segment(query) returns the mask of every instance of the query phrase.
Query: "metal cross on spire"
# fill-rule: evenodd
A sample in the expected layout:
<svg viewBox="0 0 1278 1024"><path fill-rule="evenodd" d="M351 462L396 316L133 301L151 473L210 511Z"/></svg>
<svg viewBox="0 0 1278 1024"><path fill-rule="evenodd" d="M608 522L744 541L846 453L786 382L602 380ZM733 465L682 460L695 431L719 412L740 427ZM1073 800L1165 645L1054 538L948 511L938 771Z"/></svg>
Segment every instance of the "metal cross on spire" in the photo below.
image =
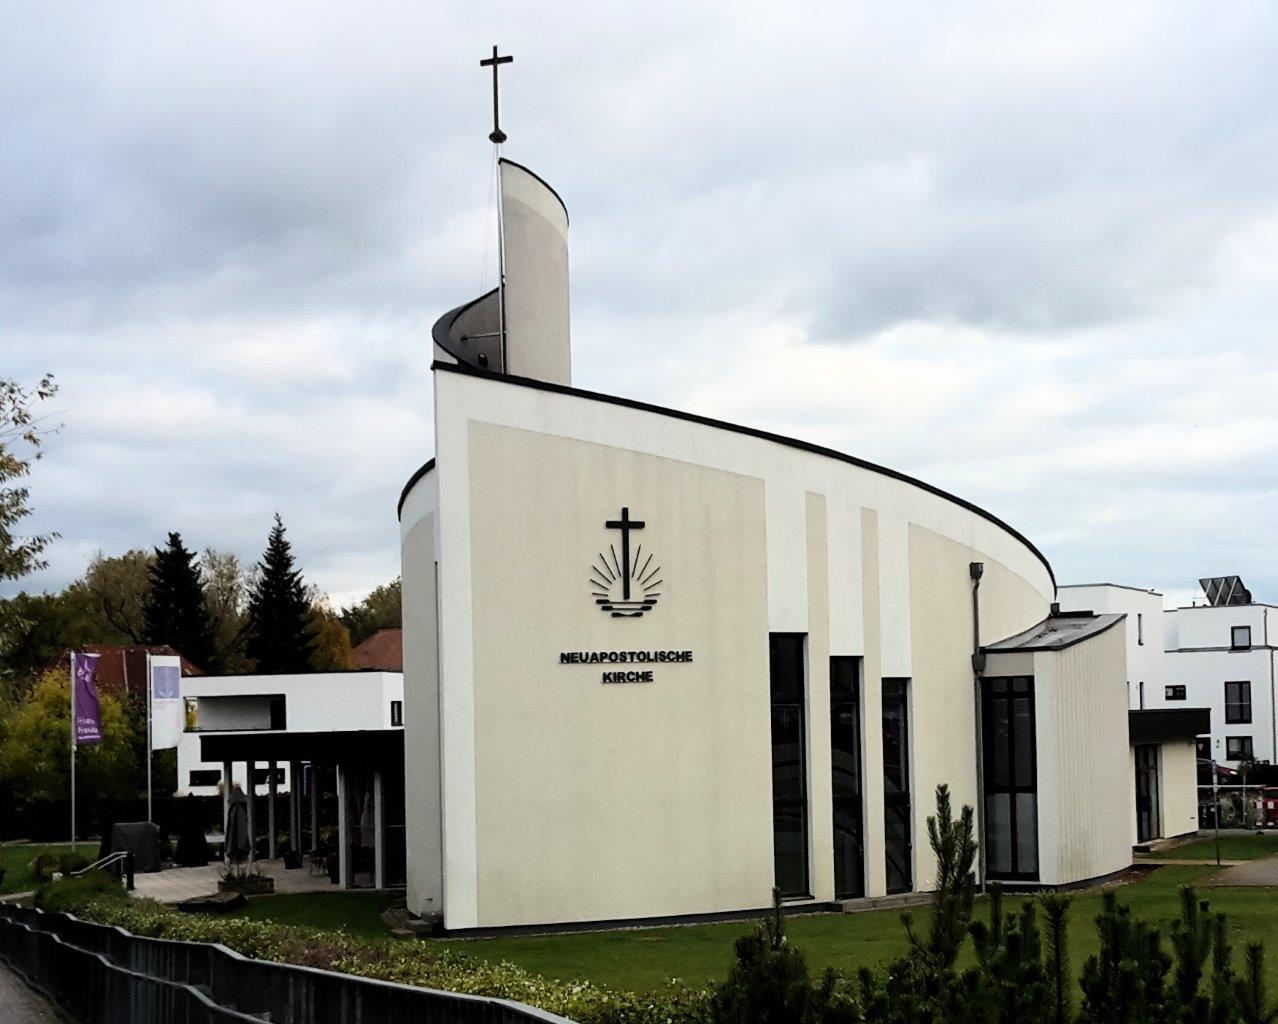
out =
<svg viewBox="0 0 1278 1024"><path fill-rule="evenodd" d="M488 138L495 144L504 143L507 139L506 134L499 127L499 85L498 78L499 66L513 62L513 55L498 56L498 48L495 44L492 49L492 57L479 62L481 67L492 67L493 109L493 129Z"/></svg>

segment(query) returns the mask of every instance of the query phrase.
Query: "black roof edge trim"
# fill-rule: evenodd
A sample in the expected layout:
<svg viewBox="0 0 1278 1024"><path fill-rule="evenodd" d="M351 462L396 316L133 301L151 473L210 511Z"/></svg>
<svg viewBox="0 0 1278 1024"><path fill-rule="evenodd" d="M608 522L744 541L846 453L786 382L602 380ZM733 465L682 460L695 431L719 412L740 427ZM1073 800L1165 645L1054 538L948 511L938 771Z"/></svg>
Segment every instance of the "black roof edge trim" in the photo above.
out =
<svg viewBox="0 0 1278 1024"><path fill-rule="evenodd" d="M410 492L419 481L435 468L436 459L432 457L414 472L402 489L397 506L397 519L402 518L402 509Z"/></svg>
<svg viewBox="0 0 1278 1024"><path fill-rule="evenodd" d="M1021 533L987 510L914 477L823 446L750 427L631 399L519 376L475 369L463 364L456 365L435 361L431 367L432 371L450 372L601 402L665 416L753 437L830 458L910 484L962 507L992 523L1026 546L1045 567L1055 592L1056 578L1050 563L1038 548Z"/></svg>
<svg viewBox="0 0 1278 1024"><path fill-rule="evenodd" d="M496 293L499 289L495 287L483 294L446 312L433 324L431 333L433 342L464 365L470 365L466 362L467 357L453 347L449 336L454 322L460 315Z"/></svg>
<svg viewBox="0 0 1278 1024"><path fill-rule="evenodd" d="M526 166L502 156L498 162L508 164L529 174L544 186L555 198L563 210L566 220L570 223L569 212L565 202L554 187L541 176Z"/></svg>

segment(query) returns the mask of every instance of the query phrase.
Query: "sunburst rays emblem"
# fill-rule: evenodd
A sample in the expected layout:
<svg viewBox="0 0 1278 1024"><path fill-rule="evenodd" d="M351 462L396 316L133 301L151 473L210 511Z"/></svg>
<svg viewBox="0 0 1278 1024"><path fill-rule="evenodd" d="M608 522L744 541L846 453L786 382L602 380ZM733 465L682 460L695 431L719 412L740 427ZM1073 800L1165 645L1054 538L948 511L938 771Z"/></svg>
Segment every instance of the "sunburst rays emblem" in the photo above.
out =
<svg viewBox="0 0 1278 1024"><path fill-rule="evenodd" d="M605 521L605 528L620 530L620 553L617 544L610 542L607 551L600 551L597 559L591 566L589 580L596 605L613 617L639 617L656 607L664 581L661 567L651 552L645 553L642 543L631 553L631 532L646 528L644 520L631 520L628 507L622 507L620 519Z"/></svg>

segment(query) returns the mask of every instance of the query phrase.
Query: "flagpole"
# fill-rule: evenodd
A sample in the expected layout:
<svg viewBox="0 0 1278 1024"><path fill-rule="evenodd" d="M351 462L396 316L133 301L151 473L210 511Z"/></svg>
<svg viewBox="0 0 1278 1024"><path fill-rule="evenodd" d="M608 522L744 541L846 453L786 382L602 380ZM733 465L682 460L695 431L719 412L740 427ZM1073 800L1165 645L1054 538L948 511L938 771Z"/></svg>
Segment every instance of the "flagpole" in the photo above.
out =
<svg viewBox="0 0 1278 1024"><path fill-rule="evenodd" d="M76 688L75 671L75 657L74 652L69 652L70 672L70 739L71 743L70 760L70 827L71 847L74 852L76 846L76 748L77 744L75 692Z"/></svg>
<svg viewBox="0 0 1278 1024"><path fill-rule="evenodd" d="M146 657L146 711L147 735L146 739L147 791L147 822L153 822L152 775L152 704L153 700L151 654L148 650Z"/></svg>

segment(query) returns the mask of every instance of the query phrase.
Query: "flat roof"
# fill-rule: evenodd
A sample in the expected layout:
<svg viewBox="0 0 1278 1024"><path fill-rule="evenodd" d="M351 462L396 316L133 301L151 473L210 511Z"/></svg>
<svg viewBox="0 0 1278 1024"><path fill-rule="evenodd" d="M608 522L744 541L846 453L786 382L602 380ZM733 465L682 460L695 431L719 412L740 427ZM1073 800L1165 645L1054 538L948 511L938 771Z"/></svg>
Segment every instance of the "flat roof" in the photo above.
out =
<svg viewBox="0 0 1278 1024"><path fill-rule="evenodd" d="M1051 616L1025 631L983 647L983 651L990 653L1061 650L1101 634L1127 617L1122 613L1061 612Z"/></svg>
<svg viewBox="0 0 1278 1024"><path fill-rule="evenodd" d="M1163 596L1162 592L1152 588L1106 582L1099 583L1081 583L1060 584L1057 590L1076 588L1082 589L1087 588L1097 589L1102 588L1124 589L1150 595Z"/></svg>
<svg viewBox="0 0 1278 1024"><path fill-rule="evenodd" d="M282 730L260 730L200 734L200 760L208 762L231 761L302 761L332 763L340 760L383 764L403 759L404 729L398 728L355 730L330 730L306 732Z"/></svg>

